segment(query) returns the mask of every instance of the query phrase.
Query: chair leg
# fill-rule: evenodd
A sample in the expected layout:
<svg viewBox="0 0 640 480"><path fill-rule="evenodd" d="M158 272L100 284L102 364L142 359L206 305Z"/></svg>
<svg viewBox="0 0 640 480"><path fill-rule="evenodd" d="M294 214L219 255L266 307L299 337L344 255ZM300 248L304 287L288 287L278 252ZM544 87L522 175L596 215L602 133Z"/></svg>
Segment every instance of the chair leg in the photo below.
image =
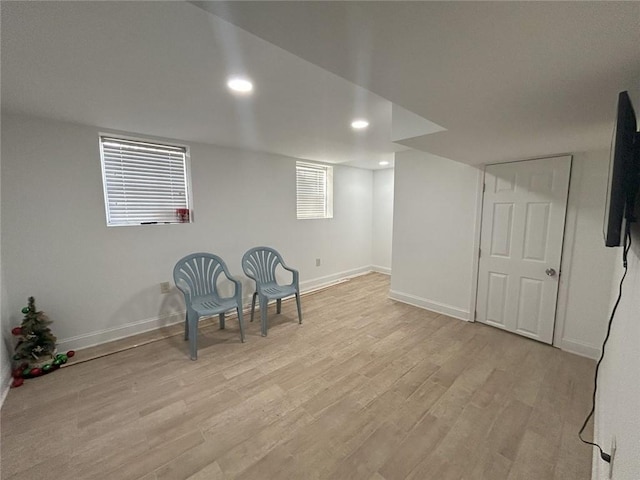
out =
<svg viewBox="0 0 640 480"><path fill-rule="evenodd" d="M297 308L299 320L299 324L303 323L302 322L301 303L300 299L300 295L297 291L295 295L296 298Z"/></svg>
<svg viewBox="0 0 640 480"><path fill-rule="evenodd" d="M197 360L197 348L198 318L196 315L192 315L189 319L188 325L189 329L189 340L190 354L191 360Z"/></svg>
<svg viewBox="0 0 640 480"><path fill-rule="evenodd" d="M188 340L189 340L189 330L188 313L185 314L185 318L184 327L185 327L184 336L185 341Z"/></svg>
<svg viewBox="0 0 640 480"><path fill-rule="evenodd" d="M225 329L225 313L220 313L219 316L219 325L221 330Z"/></svg>
<svg viewBox="0 0 640 480"><path fill-rule="evenodd" d="M277 299L277 314L281 314L281 305L282 299Z"/></svg>
<svg viewBox="0 0 640 480"><path fill-rule="evenodd" d="M257 292L254 292L252 297L251 314L250 321L253 322L254 318L254 314L257 294Z"/></svg>
<svg viewBox="0 0 640 480"><path fill-rule="evenodd" d="M261 295L259 299L260 303L261 317L261 335L266 338L268 329L267 323L268 319L267 317L268 303L268 299Z"/></svg>
<svg viewBox="0 0 640 480"><path fill-rule="evenodd" d="M237 309L237 311L240 331L241 341L243 344L245 340L244 329L243 318L243 314L242 310L239 306Z"/></svg>

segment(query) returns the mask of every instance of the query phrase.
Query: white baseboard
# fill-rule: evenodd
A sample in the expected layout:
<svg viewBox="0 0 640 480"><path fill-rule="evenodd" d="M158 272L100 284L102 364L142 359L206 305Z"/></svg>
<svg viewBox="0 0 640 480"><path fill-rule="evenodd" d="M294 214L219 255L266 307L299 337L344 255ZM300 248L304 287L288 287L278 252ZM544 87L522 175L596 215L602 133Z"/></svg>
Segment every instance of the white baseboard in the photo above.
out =
<svg viewBox="0 0 640 480"><path fill-rule="evenodd" d="M12 382L11 369L7 369L7 374L3 373L2 378L0 381L0 408L1 408L8 394Z"/></svg>
<svg viewBox="0 0 640 480"><path fill-rule="evenodd" d="M372 272L373 267L370 265L365 266L317 278L300 282L300 287L301 293L306 293L321 288L352 278Z"/></svg>
<svg viewBox="0 0 640 480"><path fill-rule="evenodd" d="M380 266L376 265L372 265L371 268L372 271L383 274L387 275L391 275L391 268L387 267Z"/></svg>
<svg viewBox="0 0 640 480"><path fill-rule="evenodd" d="M593 346L579 341L562 339L559 346L562 350L582 356L596 360L599 358L601 352L600 352L599 348Z"/></svg>
<svg viewBox="0 0 640 480"><path fill-rule="evenodd" d="M433 301L409 294L395 291L389 291L389 298L404 303L455 318L466 321L470 321L470 312L459 308Z"/></svg>
<svg viewBox="0 0 640 480"><path fill-rule="evenodd" d="M90 347L142 333L179 323L184 321L185 315L184 311L171 314L130 323L115 327L104 329L89 333L58 340L57 345L58 351L63 351L80 349Z"/></svg>
<svg viewBox="0 0 640 480"><path fill-rule="evenodd" d="M98 345L183 322L185 317L184 310L170 314L146 319L67 338L58 340L58 350L62 351L82 349ZM349 279L372 272L373 267L369 265L305 281L300 283L301 294L306 294ZM251 302L251 296L245 299L244 312L248 313ZM235 314L227 315L232 318Z"/></svg>

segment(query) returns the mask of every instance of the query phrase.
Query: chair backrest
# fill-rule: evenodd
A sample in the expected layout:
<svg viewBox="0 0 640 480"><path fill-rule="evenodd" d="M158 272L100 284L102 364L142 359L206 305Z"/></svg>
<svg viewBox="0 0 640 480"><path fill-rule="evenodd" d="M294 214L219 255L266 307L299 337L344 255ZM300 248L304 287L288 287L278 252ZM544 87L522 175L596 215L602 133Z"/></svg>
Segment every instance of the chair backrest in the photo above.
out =
<svg viewBox="0 0 640 480"><path fill-rule="evenodd" d="M242 267L245 274L250 278L259 283L267 283L276 282L276 276L275 274L277 266L284 263L280 254L275 249L268 247L256 247L247 251L242 258Z"/></svg>
<svg viewBox="0 0 640 480"><path fill-rule="evenodd" d="M216 255L208 253L195 253L186 256L178 261L174 268L173 275L175 284L185 295L198 296L214 294L217 295L216 286L219 275L226 270L226 265L222 259ZM189 291L184 291L186 287Z"/></svg>

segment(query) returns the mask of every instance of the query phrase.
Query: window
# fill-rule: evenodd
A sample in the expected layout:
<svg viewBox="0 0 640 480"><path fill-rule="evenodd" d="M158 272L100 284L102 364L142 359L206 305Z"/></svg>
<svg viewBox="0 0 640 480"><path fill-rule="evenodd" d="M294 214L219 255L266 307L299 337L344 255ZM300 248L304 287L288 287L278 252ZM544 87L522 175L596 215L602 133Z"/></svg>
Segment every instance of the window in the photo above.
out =
<svg viewBox="0 0 640 480"><path fill-rule="evenodd" d="M333 167L321 165L300 162L296 162L297 210L297 219L308 219L333 218Z"/></svg>
<svg viewBox="0 0 640 480"><path fill-rule="evenodd" d="M107 225L115 226L165 223L186 223L190 221L190 207L187 176L187 148L178 146L166 145L129 139L101 136L100 143Z"/></svg>

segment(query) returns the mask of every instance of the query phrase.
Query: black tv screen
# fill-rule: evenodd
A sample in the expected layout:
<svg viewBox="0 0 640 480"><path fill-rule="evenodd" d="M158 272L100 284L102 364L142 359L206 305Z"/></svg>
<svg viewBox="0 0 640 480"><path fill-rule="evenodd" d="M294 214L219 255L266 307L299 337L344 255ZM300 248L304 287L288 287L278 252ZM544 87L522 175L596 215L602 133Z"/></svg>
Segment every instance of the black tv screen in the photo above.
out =
<svg viewBox="0 0 640 480"><path fill-rule="evenodd" d="M636 116L628 92L619 93L617 108L616 123L612 140L607 199L604 227L605 245L609 247L615 247L623 245L627 222L633 221L633 207L638 188L639 160L635 143L638 137Z"/></svg>

